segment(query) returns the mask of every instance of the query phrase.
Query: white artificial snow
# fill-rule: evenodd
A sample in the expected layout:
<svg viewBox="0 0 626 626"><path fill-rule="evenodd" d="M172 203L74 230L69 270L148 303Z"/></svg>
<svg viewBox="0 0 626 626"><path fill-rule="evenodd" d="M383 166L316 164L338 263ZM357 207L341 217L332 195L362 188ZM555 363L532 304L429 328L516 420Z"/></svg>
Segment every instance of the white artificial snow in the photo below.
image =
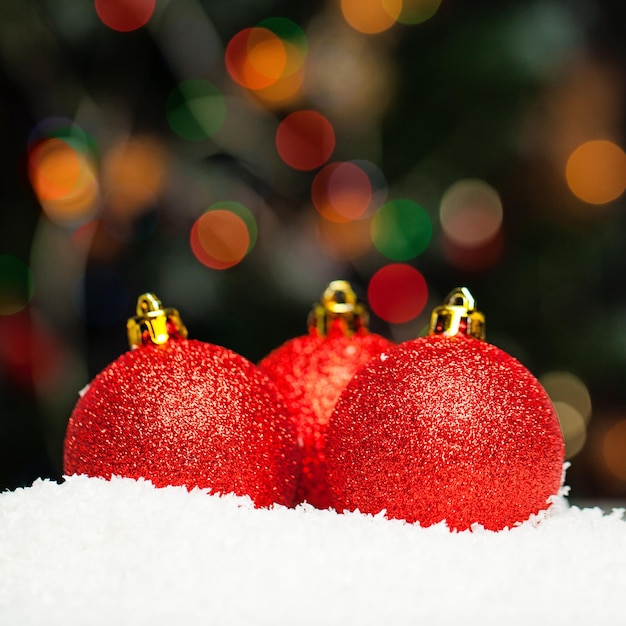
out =
<svg viewBox="0 0 626 626"><path fill-rule="evenodd" d="M595 624L624 623L626 612L626 523L621 509L607 516L599 509L569 507L561 496L547 513L508 531L490 532L481 528L453 534L442 524L426 528L376 516L319 511L305 504L295 508L254 509L248 499L174 487L156 490L149 482L117 478L110 481L84 477L70 477L62 484L40 480L28 488L0 494L0 624L5 625L223 625L429 625Z"/></svg>

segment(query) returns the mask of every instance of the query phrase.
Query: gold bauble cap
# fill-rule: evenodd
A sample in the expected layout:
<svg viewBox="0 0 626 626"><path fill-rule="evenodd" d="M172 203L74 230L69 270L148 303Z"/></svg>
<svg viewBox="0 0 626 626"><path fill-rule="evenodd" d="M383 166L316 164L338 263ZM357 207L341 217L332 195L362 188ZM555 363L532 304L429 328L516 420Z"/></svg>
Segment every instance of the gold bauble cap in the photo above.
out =
<svg viewBox="0 0 626 626"><path fill-rule="evenodd" d="M330 325L336 320L341 320L343 324L343 332L349 336L360 330L367 330L368 322L368 315L365 305L359 301L350 283L345 280L335 280L330 282L321 297L320 302L314 304L308 319L308 329L315 329L321 336L327 336Z"/></svg>
<svg viewBox="0 0 626 626"><path fill-rule="evenodd" d="M466 287L459 287L450 292L442 305L435 308L431 315L429 330L429 335L443 335L449 337L460 335L467 335L481 340L485 340L485 318L482 312L476 310L474 297Z"/></svg>
<svg viewBox="0 0 626 626"><path fill-rule="evenodd" d="M155 294L147 292L139 296L136 308L136 316L129 318L127 322L127 336L130 347L134 348L143 345L146 330L149 339L153 344L160 345L164 344L175 335L182 338L187 338L187 330L181 319L178 311L172 308L164 309L160 300Z"/></svg>

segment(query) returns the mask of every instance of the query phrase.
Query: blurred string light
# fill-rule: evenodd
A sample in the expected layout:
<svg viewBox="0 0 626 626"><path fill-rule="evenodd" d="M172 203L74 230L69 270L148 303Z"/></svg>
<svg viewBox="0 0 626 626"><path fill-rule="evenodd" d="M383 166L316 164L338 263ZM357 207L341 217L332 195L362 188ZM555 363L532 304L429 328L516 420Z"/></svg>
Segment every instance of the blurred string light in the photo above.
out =
<svg viewBox="0 0 626 626"><path fill-rule="evenodd" d="M280 156L285 163L295 169L305 171L313 170L322 165L330 158L335 148L335 133L332 125L323 115L313 110L299 110L290 114L281 121L277 129L275 139L277 149Z"/></svg>
<svg viewBox="0 0 626 626"><path fill-rule="evenodd" d="M28 173L31 184L45 214L53 221L64 226L74 227L92 217L99 207L99 186L94 162L88 145L81 138L72 134L64 137L52 137L44 139L30 146L28 158Z"/></svg>
<svg viewBox="0 0 626 626"><path fill-rule="evenodd" d="M180 82L170 93L166 103L166 114L168 122L173 131L184 139L191 141L202 141L211 137L219 130L226 116L226 105L221 91L209 81L197 79L191 79Z"/></svg>
<svg viewBox="0 0 626 626"><path fill-rule="evenodd" d="M233 80L251 92L266 104L278 104L283 105L295 99L299 94L302 86L304 65L307 55L308 45L305 33L296 23L284 17L272 17L261 21L257 26L244 29L236 34L228 43L225 53L226 69Z"/></svg>
<svg viewBox="0 0 626 626"><path fill-rule="evenodd" d="M539 378L540 382L548 394L557 412L566 445L566 458L571 458L581 451L585 443L587 435L587 428L592 412L592 405L590 395L587 387L583 381L572 373L565 371L552 371Z"/></svg>
<svg viewBox="0 0 626 626"><path fill-rule="evenodd" d="M242 261L255 244L257 237L257 230L256 221L252 212L240 203L229 201L223 201L214 204L194 222L190 235L190 245L193 253L198 261L211 269L222 270L235 266Z"/></svg>
<svg viewBox="0 0 626 626"><path fill-rule="evenodd" d="M403 0L341 0L340 5L342 14L347 23L353 28L358 31L365 34L375 34L383 32L392 27L398 20L402 11L403 4Z"/></svg>
<svg viewBox="0 0 626 626"><path fill-rule="evenodd" d="M0 257L0 315L5 316L10 316L20 312L27 307L33 296L34 292L34 280L32 272L28 265L18 258L12 255L2 254Z"/></svg>
<svg viewBox="0 0 626 626"><path fill-rule="evenodd" d="M597 205L606 204L620 197L626 188L626 154L619 146L609 140L595 140L582 143L571 153L567 161L565 172L567 184L574 195L586 203Z"/></svg>
<svg viewBox="0 0 626 626"><path fill-rule="evenodd" d="M129 32L142 27L150 20L155 8L156 0L95 0L94 4L97 15L104 24L113 30L121 32Z"/></svg>
<svg viewBox="0 0 626 626"><path fill-rule="evenodd" d="M407 264L397 263L384 266L374 273L369 282L367 291L370 308L380 318L391 323L399 324L411 321L423 311L428 299L428 286L423 276L418 270Z"/></svg>
<svg viewBox="0 0 626 626"><path fill-rule="evenodd" d="M456 182L448 188L441 198L439 214L444 240L444 252L450 263L467 270L483 270L494 264L499 258L502 248L502 238L503 208L499 194L490 184L478 179L463 179Z"/></svg>
<svg viewBox="0 0 626 626"><path fill-rule="evenodd" d="M372 220L371 227L371 234L374 245L383 255L392 260L405 261L416 257L426 249L432 236L432 227L429 215L419 204L407 199L395 199L387 202L377 211Z"/></svg>

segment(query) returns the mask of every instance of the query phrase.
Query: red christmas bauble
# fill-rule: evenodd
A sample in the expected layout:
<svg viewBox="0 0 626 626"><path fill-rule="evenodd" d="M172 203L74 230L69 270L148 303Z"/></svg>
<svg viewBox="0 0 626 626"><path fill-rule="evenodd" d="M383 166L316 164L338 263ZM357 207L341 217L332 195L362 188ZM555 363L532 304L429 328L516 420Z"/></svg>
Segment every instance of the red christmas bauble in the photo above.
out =
<svg viewBox="0 0 626 626"><path fill-rule="evenodd" d="M96 376L76 404L67 427L64 452L64 470L66 474L81 474L109 478L113 475L149 479L155 486L182 485L211 489L214 493L232 493L250 496L257 506L268 506L274 503L291 505L294 497L298 464L298 447L294 429L271 381L253 364L241 356L223 347L184 338L174 332L161 344L148 340L122 355Z"/></svg>
<svg viewBox="0 0 626 626"><path fill-rule="evenodd" d="M325 434L330 416L342 391L360 367L393 344L382 336L369 332L361 319L356 328L352 328L351 320L343 316L335 317L323 324L313 315L310 321L308 335L297 337L288 341L265 357L259 364L260 368L273 380L283 398L296 429L301 446L301 469L296 494L295 503L306 502L323 509L331 507L330 495L326 484L325 471ZM349 297L356 299L347 281L333 281L325 293L321 314L324 318L328 313L328 306L332 307L338 294L349 289ZM355 311L351 307L347 312L350 317Z"/></svg>
<svg viewBox="0 0 626 626"><path fill-rule="evenodd" d="M564 444L555 409L538 381L519 361L489 343L462 333L452 336L437 334L405 342L384 352L358 372L339 399L326 433L327 478L336 510L354 510L374 514L386 509L387 516L427 526L445 520L450 528L464 531L477 522L491 531L513 526L549 506L548 499L558 493L562 478Z"/></svg>

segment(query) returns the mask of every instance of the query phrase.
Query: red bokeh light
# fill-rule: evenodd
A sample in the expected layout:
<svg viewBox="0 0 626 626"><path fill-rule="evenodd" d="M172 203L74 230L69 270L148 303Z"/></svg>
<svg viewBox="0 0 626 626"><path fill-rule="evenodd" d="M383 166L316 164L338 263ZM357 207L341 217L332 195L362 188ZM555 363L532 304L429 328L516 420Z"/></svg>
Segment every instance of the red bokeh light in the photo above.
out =
<svg viewBox="0 0 626 626"><path fill-rule="evenodd" d="M291 113L280 124L276 133L276 146L280 156L286 164L298 170L308 171L321 166L329 159L335 147L335 134L331 123L321 114L312 110L302 110Z"/></svg>
<svg viewBox="0 0 626 626"><path fill-rule="evenodd" d="M368 286L368 298L370 306L373 312L385 321L398 324L407 322L418 316L424 308L428 299L428 288L425 279L418 270L406 264L390 264L378 270L372 277Z"/></svg>
<svg viewBox="0 0 626 626"><path fill-rule="evenodd" d="M121 32L129 32L137 29L145 25L151 17L155 8L155 0L95 0L94 4L96 12L101 21L107 26L112 29Z"/></svg>

